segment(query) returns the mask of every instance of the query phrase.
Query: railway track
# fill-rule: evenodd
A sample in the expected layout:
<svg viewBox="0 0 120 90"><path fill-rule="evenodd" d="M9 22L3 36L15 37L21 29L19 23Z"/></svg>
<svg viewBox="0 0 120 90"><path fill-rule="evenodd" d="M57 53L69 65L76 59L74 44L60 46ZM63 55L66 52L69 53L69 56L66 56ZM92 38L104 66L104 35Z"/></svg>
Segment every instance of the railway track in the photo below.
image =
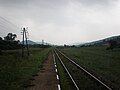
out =
<svg viewBox="0 0 120 90"><path fill-rule="evenodd" d="M78 64L63 53L57 49L54 49L54 52L56 56L60 62L67 74L71 81L72 81L73 85L76 89L77 90L111 90L113 89L106 84L93 75L88 71L82 67Z"/></svg>

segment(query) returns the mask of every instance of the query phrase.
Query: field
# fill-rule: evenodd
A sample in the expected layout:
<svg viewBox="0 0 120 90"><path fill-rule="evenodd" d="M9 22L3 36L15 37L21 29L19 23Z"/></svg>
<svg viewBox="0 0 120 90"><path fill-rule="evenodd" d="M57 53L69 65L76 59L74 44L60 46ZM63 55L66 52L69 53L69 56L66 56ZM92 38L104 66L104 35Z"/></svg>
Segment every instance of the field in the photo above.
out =
<svg viewBox="0 0 120 90"><path fill-rule="evenodd" d="M3 51L3 53L4 54L0 55L0 90L25 90L23 89L31 85L31 81L33 78L37 73L42 68L44 60L47 58L49 51L53 48L31 48L30 51L30 55L29 59L25 54L25 57L23 59L21 56L21 50L9 50ZM77 47L72 48L58 48L59 50L63 52L77 63L88 70L90 72L97 77L106 83L110 86L115 90L119 90L120 88L120 49L117 48L113 50L106 50L106 47L83 47L77 48ZM93 87L95 88L94 90L98 89L97 84L96 86L94 85L95 83L91 81L92 80L87 77L85 77L84 73L81 72L66 59L61 55L59 54L61 57L61 58L67 67L69 67L68 69L73 76L76 77L77 83L80 87L83 90L88 90L89 87ZM55 55L57 64L58 72L60 77L60 81L61 89L64 90L71 90L75 89L71 81L63 67L57 57Z"/></svg>
<svg viewBox="0 0 120 90"><path fill-rule="evenodd" d="M48 48L45 49L39 48L35 49L30 49L30 55L29 59L25 54L25 57L23 58L21 58L21 50L12 50L4 51L2 55L0 55L0 90L22 90L29 85L30 85L30 84L32 77L33 76L37 73L42 66L42 64L46 58L48 54L48 52L52 49Z"/></svg>
<svg viewBox="0 0 120 90"><path fill-rule="evenodd" d="M68 56L72 58L76 62L87 69L88 70L96 76L102 79L110 85L115 89L120 89L120 49L116 48L118 49L110 50L106 50L106 47L83 47L79 48L65 48L59 49L63 52Z"/></svg>

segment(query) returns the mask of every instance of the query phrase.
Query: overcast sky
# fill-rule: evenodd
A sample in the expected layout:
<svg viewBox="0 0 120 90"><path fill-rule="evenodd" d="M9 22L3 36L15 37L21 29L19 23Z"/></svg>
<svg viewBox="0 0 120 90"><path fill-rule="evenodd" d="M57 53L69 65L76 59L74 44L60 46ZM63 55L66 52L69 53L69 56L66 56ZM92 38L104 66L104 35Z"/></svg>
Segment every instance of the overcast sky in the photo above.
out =
<svg viewBox="0 0 120 90"><path fill-rule="evenodd" d="M36 41L40 41L43 39L47 42L55 44L68 44L84 42L92 41L102 39L110 36L119 35L120 33L120 0L0 0L0 36L5 36L8 32L12 32L17 34L18 35L18 39L21 39L20 32L22 31L20 31L22 27L28 27L29 34L30 34L29 38L32 40ZM4 18L11 22L6 21L2 18ZM10 22L12 23L14 24L10 24Z"/></svg>

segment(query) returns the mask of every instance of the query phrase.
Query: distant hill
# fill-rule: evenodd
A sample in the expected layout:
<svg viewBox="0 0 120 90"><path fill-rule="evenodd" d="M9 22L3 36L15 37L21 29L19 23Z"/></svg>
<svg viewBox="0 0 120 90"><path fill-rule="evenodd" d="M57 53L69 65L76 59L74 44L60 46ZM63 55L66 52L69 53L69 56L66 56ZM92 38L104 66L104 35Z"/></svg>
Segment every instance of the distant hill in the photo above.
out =
<svg viewBox="0 0 120 90"><path fill-rule="evenodd" d="M35 42L38 44L42 44L42 42Z"/></svg>
<svg viewBox="0 0 120 90"><path fill-rule="evenodd" d="M28 39L28 44L31 45L38 44L36 42L29 40ZM24 43L25 44L26 44L25 40ZM21 45L23 42L22 40Z"/></svg>
<svg viewBox="0 0 120 90"><path fill-rule="evenodd" d="M52 44L48 43L44 42L44 45L50 45ZM42 44L42 42L35 42L38 44Z"/></svg>
<svg viewBox="0 0 120 90"><path fill-rule="evenodd" d="M108 43L108 41L112 40L118 42L116 43L120 43L120 35L116 36L109 37L101 40L100 40L87 43L77 45L79 46L86 45L84 46L93 45L104 45Z"/></svg>
<svg viewBox="0 0 120 90"><path fill-rule="evenodd" d="M30 45L41 44L43 43L41 42L35 42L31 40L28 40L28 44ZM52 45L50 43L46 43L45 41L44 45ZM25 44L27 43L25 42L24 42ZM22 41L21 44L23 43Z"/></svg>

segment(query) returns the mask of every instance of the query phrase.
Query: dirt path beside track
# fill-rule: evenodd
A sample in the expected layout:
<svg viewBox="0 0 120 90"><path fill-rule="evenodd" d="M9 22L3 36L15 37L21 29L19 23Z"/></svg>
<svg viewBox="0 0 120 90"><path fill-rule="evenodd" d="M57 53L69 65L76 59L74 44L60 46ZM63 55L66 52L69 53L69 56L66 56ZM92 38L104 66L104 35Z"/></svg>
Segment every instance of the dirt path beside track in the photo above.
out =
<svg viewBox="0 0 120 90"><path fill-rule="evenodd" d="M34 77L35 80L32 81L32 84L36 85L34 86L28 87L27 90L57 90L57 84L56 73L54 68L54 64L52 54L51 52L48 57L45 61L43 65L42 71L41 69L40 72L39 71L38 76Z"/></svg>

